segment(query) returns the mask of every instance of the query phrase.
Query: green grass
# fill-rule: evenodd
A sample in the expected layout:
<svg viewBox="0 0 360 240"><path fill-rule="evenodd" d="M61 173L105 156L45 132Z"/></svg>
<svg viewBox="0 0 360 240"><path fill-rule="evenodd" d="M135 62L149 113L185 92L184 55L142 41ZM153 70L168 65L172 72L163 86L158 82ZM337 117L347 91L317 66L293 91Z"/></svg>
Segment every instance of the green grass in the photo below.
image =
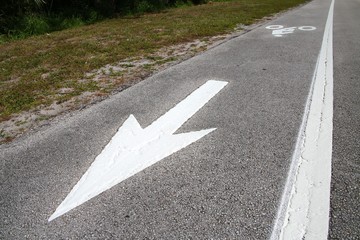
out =
<svg viewBox="0 0 360 240"><path fill-rule="evenodd" d="M36 36L25 39L2 43L0 38L0 122L9 119L12 114L31 109L41 105L49 105L54 101L65 101L85 91L95 91L100 89L97 83L90 80L86 81L77 81L84 78L84 74L107 64L123 60L127 58L141 57L152 53L162 47L232 31L239 24L250 24L263 17L295 6L307 0L232 0L234 1L214 2L197 6L184 6L180 8L166 10L160 13L132 17L112 19L91 25L78 27L45 35ZM61 88L71 88L75 91L60 96L56 92Z"/></svg>

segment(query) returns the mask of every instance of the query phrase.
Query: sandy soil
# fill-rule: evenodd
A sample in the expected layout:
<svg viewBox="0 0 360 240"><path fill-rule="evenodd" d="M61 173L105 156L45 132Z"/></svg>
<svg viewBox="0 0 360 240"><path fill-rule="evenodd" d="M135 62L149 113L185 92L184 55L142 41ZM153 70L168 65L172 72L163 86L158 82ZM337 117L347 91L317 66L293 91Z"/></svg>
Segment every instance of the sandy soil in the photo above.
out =
<svg viewBox="0 0 360 240"><path fill-rule="evenodd" d="M104 91L85 92L66 101L62 102L54 102L49 106L40 106L35 109L15 114L8 120L0 123L0 144L9 142L22 135L29 132L38 130L40 127L48 125L57 118L81 110L129 87L156 73L221 44L231 39L251 30L260 25L262 25L276 16L265 18L253 25L247 26L239 25L232 33L228 34L199 39L189 42L163 48L153 54L139 58L129 59L107 65L85 74L83 79L77 81L95 81L101 89L107 89L109 93L104 93ZM61 88L57 94L59 95L71 93L74 90L70 88ZM41 76L45 78L48 76Z"/></svg>

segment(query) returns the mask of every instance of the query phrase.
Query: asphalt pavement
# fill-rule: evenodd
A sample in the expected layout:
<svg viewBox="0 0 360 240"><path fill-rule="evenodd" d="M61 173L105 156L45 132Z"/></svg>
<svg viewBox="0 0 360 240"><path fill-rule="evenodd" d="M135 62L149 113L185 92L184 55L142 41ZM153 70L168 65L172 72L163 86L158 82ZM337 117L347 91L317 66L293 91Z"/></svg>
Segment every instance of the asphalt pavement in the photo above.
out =
<svg viewBox="0 0 360 240"><path fill-rule="evenodd" d="M360 239L360 189L360 86L360 45L358 44L360 37L360 1L337 1L335 5L334 20L334 123L333 154L331 194L331 212L329 238L334 239Z"/></svg>
<svg viewBox="0 0 360 240"><path fill-rule="evenodd" d="M0 239L269 239L272 233L283 193L311 86L321 46L331 0L314 0L219 46L157 74L99 103L76 113L69 114L29 135L20 138L12 143L0 146ZM329 239L360 239L359 218L360 88L360 30L360 0L337 1L334 8L334 111L333 152ZM50 217L65 198L129 116L133 114L144 129L209 80L225 81L229 83L178 129L175 134L185 133L215 128L212 132L68 212L49 222ZM275 31L290 28L287 32Z"/></svg>

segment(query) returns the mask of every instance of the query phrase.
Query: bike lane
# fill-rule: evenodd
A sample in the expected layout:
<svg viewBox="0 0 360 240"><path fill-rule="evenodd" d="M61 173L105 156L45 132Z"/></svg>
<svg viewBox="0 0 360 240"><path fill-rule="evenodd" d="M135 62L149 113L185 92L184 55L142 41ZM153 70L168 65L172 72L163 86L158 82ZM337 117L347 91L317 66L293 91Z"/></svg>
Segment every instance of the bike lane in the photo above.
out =
<svg viewBox="0 0 360 240"><path fill-rule="evenodd" d="M1 159L6 164L2 174L1 197L2 237L14 239L100 239L124 238L177 239L181 238L262 239L269 237L276 217L308 95L322 39L330 1L318 0L287 13L273 21L211 50L154 76L79 114L70 117L12 145L3 147ZM218 128L209 135L126 180L49 223L49 218L130 114L134 114L144 129L208 80L227 81L227 86L182 126L176 133L184 133L205 129ZM266 27L280 25L291 30L279 37Z"/></svg>

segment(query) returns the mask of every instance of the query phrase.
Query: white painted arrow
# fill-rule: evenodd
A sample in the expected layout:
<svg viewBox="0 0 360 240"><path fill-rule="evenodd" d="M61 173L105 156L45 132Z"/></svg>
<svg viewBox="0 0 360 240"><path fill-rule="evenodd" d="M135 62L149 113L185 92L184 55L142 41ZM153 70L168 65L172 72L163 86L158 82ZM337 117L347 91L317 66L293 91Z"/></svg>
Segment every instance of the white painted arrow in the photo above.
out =
<svg viewBox="0 0 360 240"><path fill-rule="evenodd" d="M297 27L288 27L290 28L285 28L274 30L273 30L272 34L277 37L281 37L286 34L290 34L294 32L296 28Z"/></svg>
<svg viewBox="0 0 360 240"><path fill-rule="evenodd" d="M222 81L209 80L170 110L145 129L142 128L133 115L128 118L98 156L87 171L48 220L51 221L94 197L126 179L150 166L164 158L196 141L215 130L215 128L193 132L178 134L172 134L180 127L224 87L228 84Z"/></svg>

